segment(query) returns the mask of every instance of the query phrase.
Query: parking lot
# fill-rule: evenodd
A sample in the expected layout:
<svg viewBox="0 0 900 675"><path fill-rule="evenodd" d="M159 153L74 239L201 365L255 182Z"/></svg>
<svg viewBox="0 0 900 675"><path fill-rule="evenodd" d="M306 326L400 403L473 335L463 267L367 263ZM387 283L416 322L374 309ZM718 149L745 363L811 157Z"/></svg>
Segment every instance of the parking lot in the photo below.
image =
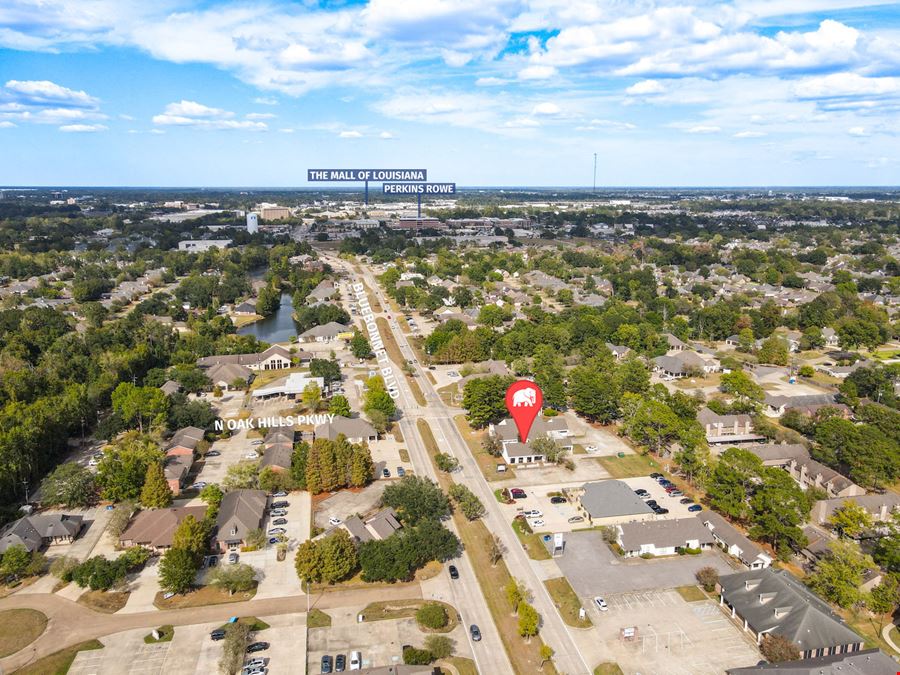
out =
<svg viewBox="0 0 900 675"><path fill-rule="evenodd" d="M398 467L403 467L404 471L408 472L412 472L412 464L408 461L402 461L400 455L400 449L406 446L405 444L399 443L391 435L387 435L373 443L369 443L372 458L375 468L376 481L383 478L383 469L387 468L390 473L390 477L399 477Z"/></svg>
<svg viewBox="0 0 900 675"><path fill-rule="evenodd" d="M657 516L653 519L673 519L693 517L699 514L688 511L690 504L681 504L680 501L684 496L670 496L666 493L664 488L653 479L648 476L643 477L623 479L625 483L634 490L641 489L647 490L653 500L657 501L658 505L669 510L668 514Z"/></svg>
<svg viewBox="0 0 900 675"><path fill-rule="evenodd" d="M674 590L621 594L605 596L610 610L600 613L591 603L589 612L596 628L584 633L578 633L574 636L597 659L617 662L625 674L632 675L671 675L719 675L730 668L755 664L761 657L749 636L728 620L715 602L710 600L687 602ZM632 639L623 639L622 628L634 628L637 635Z"/></svg>
<svg viewBox="0 0 900 675"><path fill-rule="evenodd" d="M738 571L717 548L695 556L677 556L647 560L639 559L624 559L617 557L603 540L601 532L595 530L568 533L565 538L565 550L555 561L578 595L589 603L592 597L636 591L665 590L679 586L696 584L695 574L698 569L711 565L723 575Z"/></svg>
<svg viewBox="0 0 900 675"><path fill-rule="evenodd" d="M145 644L143 639L152 629L137 629L107 636L102 639L105 649L79 652L68 672L73 675L201 675L219 672L218 664L222 654L222 641L212 641L209 636L211 631L221 626L222 622L177 626L172 641L153 644ZM253 635L252 640L270 642L269 649L256 654L266 659L270 675L303 675L305 671L305 650L306 644L305 613L270 617L259 617L271 626Z"/></svg>
<svg viewBox="0 0 900 675"><path fill-rule="evenodd" d="M315 526L326 530L329 526L329 518L336 517L343 520L354 514L366 514L378 508L384 488L389 484L390 480L378 480L361 490L342 490L330 496L317 504L314 518Z"/></svg>
<svg viewBox="0 0 900 675"><path fill-rule="evenodd" d="M580 487L582 483L569 483L556 485L536 487L524 487L527 498L515 500L515 504L500 505L508 519L511 520L524 510L538 510L542 512L540 518L545 524L538 526L533 526L536 531L557 532L568 532L574 529L587 527L587 522L569 523L568 519L578 515L575 504L567 502L563 504L552 504L548 492L557 492L566 487ZM533 523L535 519L528 519Z"/></svg>

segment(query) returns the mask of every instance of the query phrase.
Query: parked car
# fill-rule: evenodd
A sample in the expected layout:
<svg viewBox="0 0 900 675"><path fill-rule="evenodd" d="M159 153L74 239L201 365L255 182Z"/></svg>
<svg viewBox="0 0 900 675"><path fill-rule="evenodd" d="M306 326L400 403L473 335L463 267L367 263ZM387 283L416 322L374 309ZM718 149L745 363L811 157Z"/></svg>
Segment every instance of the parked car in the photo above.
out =
<svg viewBox="0 0 900 675"><path fill-rule="evenodd" d="M254 653L267 650L270 647L270 643L266 642L254 642L247 647L246 652L249 653Z"/></svg>
<svg viewBox="0 0 900 675"><path fill-rule="evenodd" d="M538 518L543 515L541 511L536 509L529 510L523 511L523 515L527 518Z"/></svg>
<svg viewBox="0 0 900 675"><path fill-rule="evenodd" d="M344 654L339 654L335 656L334 668L335 672L344 672L346 667L346 658Z"/></svg>
<svg viewBox="0 0 900 675"><path fill-rule="evenodd" d="M287 516L288 513L287 510L282 508L283 509L275 509L270 512L270 516L277 517L282 517Z"/></svg>
<svg viewBox="0 0 900 675"><path fill-rule="evenodd" d="M282 491L275 492L272 496L275 497L285 497L287 496L287 492L283 491Z"/></svg>
<svg viewBox="0 0 900 675"><path fill-rule="evenodd" d="M680 498L679 503L684 504L691 504L695 501L693 499L688 497L685 497L681 499Z"/></svg>
<svg viewBox="0 0 900 675"><path fill-rule="evenodd" d="M586 452L592 454L598 452L598 447L595 445L587 445L585 448Z"/></svg>
<svg viewBox="0 0 900 675"><path fill-rule="evenodd" d="M522 499L526 498L526 494L524 490L519 488L513 488L509 491L513 499Z"/></svg>
<svg viewBox="0 0 900 675"><path fill-rule="evenodd" d="M224 629L216 629L211 632L210 637L213 641L217 641L221 640L225 638L226 634Z"/></svg>
<svg viewBox="0 0 900 675"><path fill-rule="evenodd" d="M645 495L649 494L647 490L643 489L636 489L634 491L636 495Z"/></svg>
<svg viewBox="0 0 900 675"><path fill-rule="evenodd" d="M550 499L550 503L553 504L564 504L567 502L566 498L558 496L555 496Z"/></svg>
<svg viewBox="0 0 900 675"><path fill-rule="evenodd" d="M584 521L584 517L580 516L573 516L569 518L567 522L571 524L583 522Z"/></svg>
<svg viewBox="0 0 900 675"><path fill-rule="evenodd" d="M229 564L237 564L239 558L238 554L233 552L228 555L228 560Z"/></svg>
<svg viewBox="0 0 900 675"><path fill-rule="evenodd" d="M266 658L257 657L252 659L246 662L244 668L258 668L265 667L267 660Z"/></svg>
<svg viewBox="0 0 900 675"><path fill-rule="evenodd" d="M608 606L605 600L599 596L594 597L594 602L598 609L603 612L608 611Z"/></svg>
<svg viewBox="0 0 900 675"><path fill-rule="evenodd" d="M391 475L390 471L387 467L382 470L382 474L383 478L389 478Z"/></svg>
<svg viewBox="0 0 900 675"><path fill-rule="evenodd" d="M273 521L273 525L279 526L284 525L288 523L287 519L282 517L283 518L278 518Z"/></svg>
<svg viewBox="0 0 900 675"><path fill-rule="evenodd" d="M204 488L208 484L205 482L201 481L195 483L191 485L190 489L195 489L199 490Z"/></svg>
<svg viewBox="0 0 900 675"><path fill-rule="evenodd" d="M702 506L698 504L694 504L690 506L689 505L688 510L690 512L698 512L703 510Z"/></svg>
<svg viewBox="0 0 900 675"><path fill-rule="evenodd" d="M664 515L669 513L668 509L663 507L659 507L654 511L659 515Z"/></svg>
<svg viewBox="0 0 900 675"><path fill-rule="evenodd" d="M261 666L246 666L241 670L242 675L267 675L268 669L263 665Z"/></svg>
<svg viewBox="0 0 900 675"><path fill-rule="evenodd" d="M647 500L646 503L649 507L653 508L657 506L657 501L655 500L649 499L651 500Z"/></svg>
<svg viewBox="0 0 900 675"><path fill-rule="evenodd" d="M285 528L277 527L268 530L267 534L270 536L274 536L278 535L285 534L286 532Z"/></svg>
<svg viewBox="0 0 900 675"><path fill-rule="evenodd" d="M217 457L221 455L221 452L217 450L209 450L205 455L205 457Z"/></svg>
<svg viewBox="0 0 900 675"><path fill-rule="evenodd" d="M259 455L255 452L251 451L251 452L246 453L243 455L244 459L253 460L258 459Z"/></svg>
<svg viewBox="0 0 900 675"><path fill-rule="evenodd" d="M683 491L677 489L670 492L669 491L669 496L674 497L683 497L684 495Z"/></svg>
<svg viewBox="0 0 900 675"><path fill-rule="evenodd" d="M404 467L400 466L398 466L396 472L399 478L400 477L404 477L406 474Z"/></svg>
<svg viewBox="0 0 900 675"><path fill-rule="evenodd" d="M268 544L273 545L277 544L281 542L281 539L278 537L272 537L268 539Z"/></svg>
<svg viewBox="0 0 900 675"><path fill-rule="evenodd" d="M662 474L655 472L650 474L650 477L656 480L657 479L661 478L664 476Z"/></svg>
<svg viewBox="0 0 900 675"><path fill-rule="evenodd" d="M544 521L540 519L536 519L531 522L531 526L534 527L541 527L545 525Z"/></svg>
<svg viewBox="0 0 900 675"><path fill-rule="evenodd" d="M250 443L251 446L257 446L263 444L264 441L262 440L255 440Z"/></svg>
<svg viewBox="0 0 900 675"><path fill-rule="evenodd" d="M360 670L362 666L361 652L357 651L352 651L350 657L350 663L349 670Z"/></svg>
<svg viewBox="0 0 900 675"><path fill-rule="evenodd" d="M321 673L327 674L332 672L332 657L329 655L323 655L321 659Z"/></svg>
<svg viewBox="0 0 900 675"><path fill-rule="evenodd" d="M454 580L459 578L459 574L458 570L454 565L450 565L448 568L449 574L451 579L455 579Z"/></svg>
<svg viewBox="0 0 900 675"><path fill-rule="evenodd" d="M473 623L470 627L470 631L471 639L476 642L481 641L481 634L480 630L478 626Z"/></svg>
<svg viewBox="0 0 900 675"><path fill-rule="evenodd" d="M270 506L271 509L281 509L289 507L289 502L285 501L276 501L278 502L273 502Z"/></svg>
<svg viewBox="0 0 900 675"><path fill-rule="evenodd" d="M333 516L329 519L329 524L333 526L336 526L341 524L343 520L337 517Z"/></svg>

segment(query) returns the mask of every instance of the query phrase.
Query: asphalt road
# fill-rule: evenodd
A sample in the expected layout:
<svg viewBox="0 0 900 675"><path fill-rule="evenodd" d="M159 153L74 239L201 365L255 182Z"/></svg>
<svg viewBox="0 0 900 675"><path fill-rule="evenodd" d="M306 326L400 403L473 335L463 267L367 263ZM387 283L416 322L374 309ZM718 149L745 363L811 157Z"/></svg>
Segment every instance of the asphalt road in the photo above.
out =
<svg viewBox="0 0 900 675"><path fill-rule="evenodd" d="M421 364L416 363L417 379L426 400L425 407L416 403L405 377L397 377L401 392L401 403L405 414L400 426L406 439L415 438L417 461L417 469L423 462L431 470L426 475L434 476L430 461L423 455L422 444L417 432L411 433L416 423L407 417L423 417L429 421L439 446L450 452L459 460L461 469L454 476L456 481L465 484L480 498L486 509L484 521L489 530L499 536L507 552L505 558L512 574L522 581L532 594L534 606L542 617L541 638L555 650L554 661L559 671L570 674L592 672L558 613L543 583L539 566L529 558L502 512L487 482L452 419L452 415L428 379ZM404 357L408 360L418 361L413 350L394 318L388 323ZM380 286L369 268L361 264L365 281L374 292L383 308L390 307ZM513 672L509 664L504 670L485 669L479 663L479 670L484 673ZM479 589L476 601L490 618L483 596ZM475 609L472 596L468 596L466 606ZM476 652L480 658L488 644L482 643L483 647ZM491 619L491 632L497 631ZM471 574L467 560L466 575ZM352 275L352 267L343 266ZM484 630L483 623L478 624Z"/></svg>
<svg viewBox="0 0 900 675"><path fill-rule="evenodd" d="M453 561L460 573L460 579L449 581L450 601L458 610L465 626L477 624L482 634L482 641L473 643L468 628L465 633L479 671L485 675L512 673L512 668L492 616L480 588L468 555L464 553ZM426 476L437 482L437 476L416 425L416 420L421 417L430 418L429 409L418 405L405 377L399 369L402 364L395 364L397 369L397 381L400 395L396 403L403 413L398 423L409 452L411 462L417 475ZM402 334L388 303L370 270L363 266L363 279L376 295L383 310L375 315L383 317L392 316L392 320L387 320L398 343L408 359L413 359L412 351ZM353 268L342 261L333 259L329 263L337 269L343 268L352 278L357 276ZM446 524L455 532L455 525L450 521ZM441 574L448 574L446 570Z"/></svg>

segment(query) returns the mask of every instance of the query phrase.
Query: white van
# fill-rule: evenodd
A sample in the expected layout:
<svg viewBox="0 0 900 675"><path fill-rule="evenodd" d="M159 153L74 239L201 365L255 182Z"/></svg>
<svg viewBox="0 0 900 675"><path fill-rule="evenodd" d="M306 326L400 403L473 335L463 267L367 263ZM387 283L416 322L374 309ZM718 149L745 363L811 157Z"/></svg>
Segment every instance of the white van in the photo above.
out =
<svg viewBox="0 0 900 675"><path fill-rule="evenodd" d="M357 651L354 651L350 653L349 670L361 670L362 659L361 658L361 652Z"/></svg>

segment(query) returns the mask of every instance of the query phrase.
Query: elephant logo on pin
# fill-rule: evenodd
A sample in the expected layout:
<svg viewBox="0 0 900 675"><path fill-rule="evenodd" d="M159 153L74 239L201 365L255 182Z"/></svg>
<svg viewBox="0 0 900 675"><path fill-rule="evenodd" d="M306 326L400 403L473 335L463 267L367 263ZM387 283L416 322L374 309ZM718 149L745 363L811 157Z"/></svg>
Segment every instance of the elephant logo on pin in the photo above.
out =
<svg viewBox="0 0 900 675"><path fill-rule="evenodd" d="M526 388L514 392L513 397L513 407L531 407L535 406L536 400L536 390L532 388Z"/></svg>

